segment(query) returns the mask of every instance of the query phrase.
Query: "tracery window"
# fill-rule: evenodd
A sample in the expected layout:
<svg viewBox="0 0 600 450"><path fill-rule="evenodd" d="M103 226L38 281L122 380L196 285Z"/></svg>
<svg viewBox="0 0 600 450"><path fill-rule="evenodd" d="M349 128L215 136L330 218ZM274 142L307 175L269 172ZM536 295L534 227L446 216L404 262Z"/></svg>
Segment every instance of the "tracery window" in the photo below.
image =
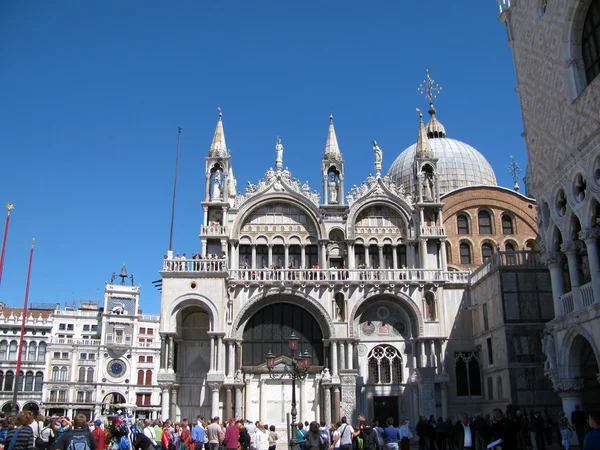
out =
<svg viewBox="0 0 600 450"><path fill-rule="evenodd" d="M463 264L471 264L471 252L469 244L468 244L464 242L460 244L460 263Z"/></svg>
<svg viewBox="0 0 600 450"><path fill-rule="evenodd" d="M483 210L478 213L479 234L492 234L491 217L489 212L484 210Z"/></svg>
<svg viewBox="0 0 600 450"><path fill-rule="evenodd" d="M584 67L586 75L587 83L590 84L600 73L600 0L593 0L588 10L584 23L582 37L582 51Z"/></svg>
<svg viewBox="0 0 600 450"><path fill-rule="evenodd" d="M463 214L461 214L457 216L457 224L458 234L469 234L469 225L467 216Z"/></svg>
<svg viewBox="0 0 600 450"><path fill-rule="evenodd" d="M392 346L382 345L372 349L368 356L369 384L397 384L402 382L402 359L397 349Z"/></svg>
<svg viewBox="0 0 600 450"><path fill-rule="evenodd" d="M481 396L481 376L478 352L456 352L455 354L456 386L457 396Z"/></svg>
<svg viewBox="0 0 600 450"><path fill-rule="evenodd" d="M503 234L507 235L514 234L514 230L512 218L507 214L502 215L502 230Z"/></svg>

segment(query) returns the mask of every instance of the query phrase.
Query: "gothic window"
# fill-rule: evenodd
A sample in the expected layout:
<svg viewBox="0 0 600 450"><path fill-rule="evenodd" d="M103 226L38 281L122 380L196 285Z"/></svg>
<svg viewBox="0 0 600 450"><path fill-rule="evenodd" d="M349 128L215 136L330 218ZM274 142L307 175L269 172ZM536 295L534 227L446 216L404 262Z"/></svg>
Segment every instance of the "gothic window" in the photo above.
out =
<svg viewBox="0 0 600 450"><path fill-rule="evenodd" d="M384 345L373 348L368 356L369 384L397 384L402 382L402 358L396 348L387 345Z"/></svg>
<svg viewBox="0 0 600 450"><path fill-rule="evenodd" d="M470 247L468 243L464 242L460 244L460 263L463 264L471 264L471 254Z"/></svg>
<svg viewBox="0 0 600 450"><path fill-rule="evenodd" d="M481 377L478 352L456 352L455 355L456 382L457 396L481 396Z"/></svg>
<svg viewBox="0 0 600 450"><path fill-rule="evenodd" d="M34 383L34 391L36 392L40 392L42 391L43 377L43 373L41 372L37 372L35 376Z"/></svg>
<svg viewBox="0 0 600 450"><path fill-rule="evenodd" d="M27 359L27 355L28 343L24 341L21 350L21 357L22 361L26 361Z"/></svg>
<svg viewBox="0 0 600 450"><path fill-rule="evenodd" d="M588 10L583 27L582 42L582 53L587 82L589 85L600 73L600 0L593 0Z"/></svg>
<svg viewBox="0 0 600 450"><path fill-rule="evenodd" d="M143 385L144 383L144 371L142 370L138 370L137 379L137 384L139 385Z"/></svg>
<svg viewBox="0 0 600 450"><path fill-rule="evenodd" d="M492 234L491 217L489 212L484 210L480 211L479 211L478 215L479 233L482 234Z"/></svg>
<svg viewBox="0 0 600 450"><path fill-rule="evenodd" d="M458 234L469 234L469 225L467 216L463 214L461 214L457 216L457 224Z"/></svg>
<svg viewBox="0 0 600 450"><path fill-rule="evenodd" d="M507 235L514 234L513 222L511 217L507 214L502 215L502 230L503 234Z"/></svg>
<svg viewBox="0 0 600 450"><path fill-rule="evenodd" d="M485 244L482 244L482 258L483 262L485 262L493 256L494 250L491 244L487 243L483 243Z"/></svg>

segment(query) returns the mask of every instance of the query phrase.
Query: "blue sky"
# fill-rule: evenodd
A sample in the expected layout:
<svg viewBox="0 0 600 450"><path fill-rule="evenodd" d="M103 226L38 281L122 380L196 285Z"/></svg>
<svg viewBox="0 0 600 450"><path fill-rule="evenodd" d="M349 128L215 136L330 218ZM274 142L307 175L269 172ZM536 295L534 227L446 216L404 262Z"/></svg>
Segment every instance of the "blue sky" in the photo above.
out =
<svg viewBox="0 0 600 450"><path fill-rule="evenodd" d="M361 183L372 170L372 140L376 138L384 154L384 172L400 152L416 141L418 121L415 108L427 109L427 101L416 91L428 68L443 90L435 104L449 137L465 141L482 152L494 167L500 185L511 187L508 155L514 155L525 171L526 157L512 58L495 0L342 2L293 1L67 1L22 2L9 0L0 3L0 145L1 151L0 204L14 203L0 291L0 300L10 305L23 305L30 238L37 238L29 301L56 303L102 298L104 283L124 262L142 286L141 308L148 313L159 312L160 294L150 283L158 278L163 255L168 247L172 182L178 125L183 126L174 241L174 250L189 253L198 250L204 182L204 163L217 119L217 107L223 108L225 132L239 186L257 181L274 162L275 139L281 135L285 147L284 162L294 175L319 190L321 157L324 149L330 110L334 113L337 135L346 163L346 187Z"/></svg>

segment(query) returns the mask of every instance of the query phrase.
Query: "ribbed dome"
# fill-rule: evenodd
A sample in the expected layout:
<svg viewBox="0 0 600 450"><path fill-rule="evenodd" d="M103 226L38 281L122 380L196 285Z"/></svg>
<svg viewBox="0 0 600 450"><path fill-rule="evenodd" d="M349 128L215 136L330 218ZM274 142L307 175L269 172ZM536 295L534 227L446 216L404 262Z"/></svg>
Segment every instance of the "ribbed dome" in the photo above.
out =
<svg viewBox="0 0 600 450"><path fill-rule="evenodd" d="M490 164L482 154L472 147L462 142L447 138L435 138L429 140L433 158L438 158L437 168L440 186L440 195L461 187L477 185L497 185L495 174ZM398 156L389 169L388 174L397 184L403 184L408 192L415 192L414 173L413 163L417 144L413 144Z"/></svg>

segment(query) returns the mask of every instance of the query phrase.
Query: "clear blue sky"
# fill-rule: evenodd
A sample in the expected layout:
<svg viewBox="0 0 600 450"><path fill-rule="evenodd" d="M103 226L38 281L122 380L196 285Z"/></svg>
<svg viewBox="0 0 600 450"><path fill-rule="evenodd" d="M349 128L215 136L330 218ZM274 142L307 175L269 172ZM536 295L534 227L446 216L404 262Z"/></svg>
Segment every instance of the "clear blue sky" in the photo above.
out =
<svg viewBox="0 0 600 450"><path fill-rule="evenodd" d="M294 176L320 189L320 161L324 148L330 110L334 114L337 134L346 163L346 187L360 183L373 170L371 140L376 139L384 153L384 171L401 151L416 141L418 121L415 108L427 109L427 102L417 91L427 68L444 89L435 104L450 137L469 143L483 153L495 168L499 183L510 188L509 155L515 156L525 172L526 160L512 58L495 0L358 2L354 1L47 1L27 2L6 0L0 3L0 145L1 151L0 204L14 203L0 294L0 302L22 306L31 237L37 238L29 301L59 303L86 298L101 299L105 282L124 262L142 286L142 309L150 314L159 312L160 294L150 283L158 278L163 256L167 251L177 126L183 126L174 241L175 252L198 251L204 181L204 159L210 145L220 106L223 110L226 137L239 187L258 180L274 162L274 141L279 134L285 146L284 161Z"/></svg>

